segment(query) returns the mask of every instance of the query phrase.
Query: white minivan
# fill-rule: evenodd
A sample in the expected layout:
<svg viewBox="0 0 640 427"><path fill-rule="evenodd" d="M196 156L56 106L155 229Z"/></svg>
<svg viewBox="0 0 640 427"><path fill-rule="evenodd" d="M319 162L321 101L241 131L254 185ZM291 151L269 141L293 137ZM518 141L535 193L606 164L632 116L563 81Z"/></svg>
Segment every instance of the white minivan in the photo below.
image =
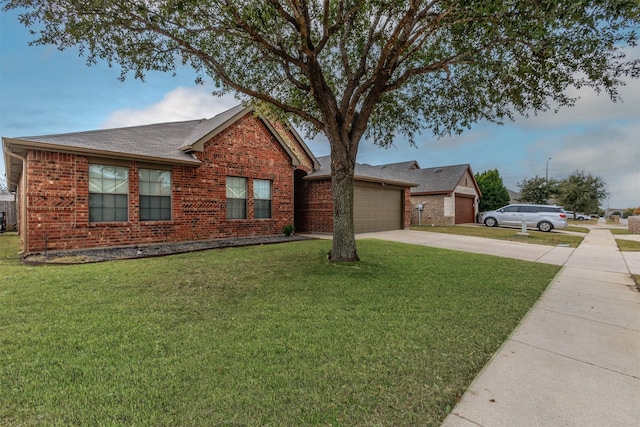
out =
<svg viewBox="0 0 640 427"><path fill-rule="evenodd" d="M480 215L480 222L490 227L504 226L511 227L520 227L525 220L528 228L537 228L541 231L548 232L555 228L564 228L568 227L567 214L561 206L552 205L522 204L511 204L493 211L482 212Z"/></svg>

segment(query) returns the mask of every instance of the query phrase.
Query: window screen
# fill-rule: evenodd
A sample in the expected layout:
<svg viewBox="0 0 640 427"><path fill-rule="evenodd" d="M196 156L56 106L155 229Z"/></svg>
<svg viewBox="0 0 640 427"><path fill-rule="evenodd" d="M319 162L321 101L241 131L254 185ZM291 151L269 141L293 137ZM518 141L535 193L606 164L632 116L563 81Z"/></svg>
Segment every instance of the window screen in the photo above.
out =
<svg viewBox="0 0 640 427"><path fill-rule="evenodd" d="M89 222L101 222L124 221L128 221L128 168L115 166L92 164L89 167Z"/></svg>

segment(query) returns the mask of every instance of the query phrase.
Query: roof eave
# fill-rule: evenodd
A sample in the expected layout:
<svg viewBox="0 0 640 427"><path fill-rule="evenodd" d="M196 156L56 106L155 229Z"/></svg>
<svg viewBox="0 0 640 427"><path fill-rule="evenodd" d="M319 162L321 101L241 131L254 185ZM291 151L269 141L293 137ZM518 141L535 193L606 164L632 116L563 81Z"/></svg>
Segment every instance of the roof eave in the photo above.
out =
<svg viewBox="0 0 640 427"><path fill-rule="evenodd" d="M182 159L143 155L132 153L126 153L82 147L77 147L13 138L3 138L6 147L11 151L13 148L36 149L66 153L88 155L99 157L104 157L116 159L139 160L154 163L191 166L199 166L202 162L194 158L193 160L187 159Z"/></svg>
<svg viewBox="0 0 640 427"><path fill-rule="evenodd" d="M179 148L179 150L184 152L193 151L204 151L204 144L212 138L219 134L225 130L234 123L249 112L253 111L253 107L245 107L213 130L204 135L194 142L188 143Z"/></svg>
<svg viewBox="0 0 640 427"><path fill-rule="evenodd" d="M429 191L411 192L411 196L424 196L435 195L450 194L454 192L454 190L435 190L433 191Z"/></svg>
<svg viewBox="0 0 640 427"><path fill-rule="evenodd" d="M300 165L300 161L291 150L289 147L269 121L261 117L259 118L265 125L276 139L281 146L285 151L292 161L292 165L296 167Z"/></svg>
<svg viewBox="0 0 640 427"><path fill-rule="evenodd" d="M405 187L418 187L420 184L410 182L386 179L382 178L366 176L358 175L354 175L354 181L360 181L376 183L381 183ZM321 174L319 175L312 175L304 177L303 179L309 181L317 181L322 180L331 179L331 174Z"/></svg>
<svg viewBox="0 0 640 427"><path fill-rule="evenodd" d="M313 162L313 170L319 170L321 166L319 162L315 156L311 151L302 138L294 128L287 123L287 126L305 152Z"/></svg>

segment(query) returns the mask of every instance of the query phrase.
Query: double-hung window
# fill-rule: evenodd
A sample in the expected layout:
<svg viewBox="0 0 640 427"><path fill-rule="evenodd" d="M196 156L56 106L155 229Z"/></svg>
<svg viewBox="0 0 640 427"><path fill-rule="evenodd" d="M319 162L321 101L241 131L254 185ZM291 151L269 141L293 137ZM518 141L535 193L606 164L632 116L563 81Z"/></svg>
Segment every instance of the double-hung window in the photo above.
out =
<svg viewBox="0 0 640 427"><path fill-rule="evenodd" d="M89 164L89 222L103 222L124 221L128 221L128 168L116 166L95 164Z"/></svg>
<svg viewBox="0 0 640 427"><path fill-rule="evenodd" d="M226 219L247 219L247 179L240 177L226 177Z"/></svg>
<svg viewBox="0 0 640 427"><path fill-rule="evenodd" d="M271 210L272 199L271 192L271 181L255 179L253 182L254 192L254 218L271 218L272 215Z"/></svg>
<svg viewBox="0 0 640 427"><path fill-rule="evenodd" d="M139 171L139 213L141 221L160 221L171 220L171 172L167 170L141 169Z"/></svg>

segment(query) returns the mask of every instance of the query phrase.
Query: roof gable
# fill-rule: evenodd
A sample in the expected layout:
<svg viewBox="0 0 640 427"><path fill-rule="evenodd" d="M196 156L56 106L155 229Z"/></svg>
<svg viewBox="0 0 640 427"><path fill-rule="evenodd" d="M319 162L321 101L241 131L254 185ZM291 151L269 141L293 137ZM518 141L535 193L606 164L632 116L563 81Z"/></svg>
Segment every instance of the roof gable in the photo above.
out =
<svg viewBox="0 0 640 427"><path fill-rule="evenodd" d="M11 152L20 156L26 155L26 149L36 149L84 154L85 155L124 159L135 159L157 163L197 166L201 163L191 152L204 150L204 143L223 131L246 115L253 112L252 108L239 105L209 119L205 119L108 129L49 135L3 138L3 146ZM282 136L267 119L259 117L291 159L294 166L300 165L300 161ZM5 161L10 182L15 183L22 172L22 163L15 157L5 153ZM317 160L297 133L292 130L292 135L316 168L319 167Z"/></svg>
<svg viewBox="0 0 640 427"><path fill-rule="evenodd" d="M412 194L450 193L455 190L467 170L472 178L474 188L480 196L480 191L473 177L473 173L469 164L461 164L457 165L436 167L421 169L416 161L409 161L397 163L376 166L382 170L392 173L400 179L419 183L419 185L411 189Z"/></svg>

